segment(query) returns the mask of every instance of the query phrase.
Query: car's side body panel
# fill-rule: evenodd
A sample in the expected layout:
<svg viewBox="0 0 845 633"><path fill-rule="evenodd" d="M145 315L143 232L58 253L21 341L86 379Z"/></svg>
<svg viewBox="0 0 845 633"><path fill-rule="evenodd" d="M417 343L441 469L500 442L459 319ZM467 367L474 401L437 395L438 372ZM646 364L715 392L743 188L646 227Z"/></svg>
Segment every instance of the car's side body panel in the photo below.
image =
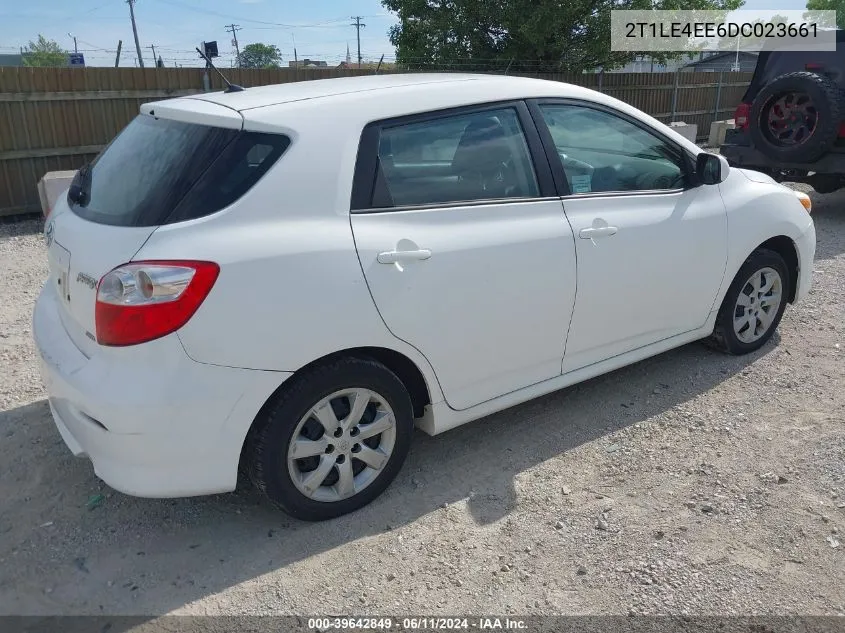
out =
<svg viewBox="0 0 845 633"><path fill-rule="evenodd" d="M706 337L713 331L716 315L715 310L702 328L660 341L573 371L561 375L557 377L483 403L473 408L461 411L456 411L450 408L443 402L432 407L431 415L418 422L418 426L424 431L433 435L447 431L461 425L579 383Z"/></svg>
<svg viewBox="0 0 845 633"><path fill-rule="evenodd" d="M460 410L558 375L575 295L575 253L572 234L558 199L490 205L460 206L434 210L413 210L390 213L355 214L352 220L361 263L379 313L392 332L424 353L436 369L448 403ZM429 260L385 265L377 261L380 252L418 247L432 251Z"/></svg>
<svg viewBox="0 0 845 633"><path fill-rule="evenodd" d="M720 305L733 279L747 257L759 246L772 238L784 236L792 240L798 252L799 274L797 299L803 298L810 289L812 274L812 262L815 250L815 230L811 215L806 212L791 190L762 174L752 173L753 181L742 169L732 168L726 181L718 186L728 211L728 259L725 277L717 297L715 308Z"/></svg>
<svg viewBox="0 0 845 633"><path fill-rule="evenodd" d="M350 226L349 199L358 137L338 118L325 122L307 117L297 118L297 126L279 124L273 129L293 139L284 157L232 207L198 220L158 227L134 259L185 258L214 261L221 265L221 274L212 292L191 320L177 333L190 357L199 362L232 367L291 372L327 355L355 347L380 347L399 352L413 361L424 375L433 403L443 398L433 370L421 354L389 332L381 320L367 288L358 260ZM331 152L314 152L314 144L330 143ZM263 127L254 120L251 129Z"/></svg>
<svg viewBox="0 0 845 633"><path fill-rule="evenodd" d="M701 327L706 321L723 278L727 256L727 222L725 209L717 187L697 187L689 190L625 196L572 197L564 200L564 207L576 235L595 227L612 226L619 230L614 236L597 239L581 238L577 240L578 270L578 297L563 365L565 373Z"/></svg>
<svg viewBox="0 0 845 633"><path fill-rule="evenodd" d="M710 334L717 307L733 275L755 245L775 235L761 236L767 222L741 222L733 224L752 235L731 237L728 256L717 254L723 263L714 275L724 279L710 309L702 312L703 327L686 332L671 331L604 358L591 359L590 366L563 364L564 375L556 377L538 375L510 393L467 393L461 415L453 416L441 389L436 362L385 325L368 288L358 258L359 251L372 266L376 247L361 243L356 251L349 214L353 178L361 131L370 122L399 114L393 104L385 103L365 113L356 107L335 111L332 117L313 118L313 101L303 101L248 110L243 129L284 133L293 139L285 157L233 208L197 221L157 229L137 257L169 257L175 254L220 262L224 271L212 295L179 334L188 354L197 361L221 365L292 372L328 354L356 347L382 347L400 352L412 360L424 374L434 405L420 426L429 432L438 432L514 404ZM611 98L577 88L579 97L587 96L652 126L651 118ZM414 112L437 107L443 97L428 96L423 86L413 103ZM659 130L692 154L699 149L664 127ZM314 180L314 174L326 174L323 186L303 188L302 183ZM351 93L342 98L353 103L363 96ZM745 204L753 206L754 191L748 190ZM777 186L769 195L787 195L787 191ZM249 254L242 253L242 243L250 243ZM332 147L332 152L314 151L319 147ZM561 330L561 345L566 337L566 327ZM743 177L739 184L755 185ZM236 330L228 325L234 322L241 324ZM254 291L259 279L261 292Z"/></svg>

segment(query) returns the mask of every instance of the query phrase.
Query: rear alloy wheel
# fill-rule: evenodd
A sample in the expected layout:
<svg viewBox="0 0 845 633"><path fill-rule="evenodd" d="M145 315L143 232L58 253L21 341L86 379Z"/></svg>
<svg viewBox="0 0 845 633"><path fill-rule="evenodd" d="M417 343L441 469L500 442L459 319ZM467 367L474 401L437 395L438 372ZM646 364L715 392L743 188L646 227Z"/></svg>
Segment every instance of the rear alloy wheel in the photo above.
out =
<svg viewBox="0 0 845 633"><path fill-rule="evenodd" d="M761 249L751 255L737 274L724 299L718 315L711 343L720 349L732 354L745 354L761 348L773 335L781 319L788 300L788 292L791 282L785 261L777 252Z"/></svg>
<svg viewBox="0 0 845 633"><path fill-rule="evenodd" d="M278 397L276 402L258 419L247 440L250 477L255 485L286 512L302 520L324 520L354 511L376 498L394 479L408 453L413 426L413 416L410 398L403 384L390 370L375 361L351 358L338 360L296 376Z"/></svg>
<svg viewBox="0 0 845 633"><path fill-rule="evenodd" d="M767 109L764 130L772 143L785 147L799 145L809 139L816 129L818 122L818 113L815 105L810 96L805 93L789 92L778 97Z"/></svg>
<svg viewBox="0 0 845 633"><path fill-rule="evenodd" d="M373 391L358 388L335 392L321 400L305 414L299 422L288 445L287 457L288 473L299 492L311 499L324 502L335 502L347 499L364 490L377 479L392 454L396 438L396 422L394 413L384 397Z"/></svg>

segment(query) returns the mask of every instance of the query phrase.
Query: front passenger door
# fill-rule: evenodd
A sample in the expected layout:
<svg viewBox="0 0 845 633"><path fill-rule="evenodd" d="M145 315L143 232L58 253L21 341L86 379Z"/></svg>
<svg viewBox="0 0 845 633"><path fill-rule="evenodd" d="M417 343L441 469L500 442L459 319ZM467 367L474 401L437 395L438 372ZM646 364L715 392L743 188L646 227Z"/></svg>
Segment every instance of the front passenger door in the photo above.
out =
<svg viewBox="0 0 845 633"><path fill-rule="evenodd" d="M727 257L727 213L717 187L693 185L685 152L653 128L612 109L582 102L548 103L534 105L534 113L540 123L549 155L565 178L564 210L575 235L577 259L577 297L563 362L563 372L572 371L704 326L709 316L724 275Z"/></svg>

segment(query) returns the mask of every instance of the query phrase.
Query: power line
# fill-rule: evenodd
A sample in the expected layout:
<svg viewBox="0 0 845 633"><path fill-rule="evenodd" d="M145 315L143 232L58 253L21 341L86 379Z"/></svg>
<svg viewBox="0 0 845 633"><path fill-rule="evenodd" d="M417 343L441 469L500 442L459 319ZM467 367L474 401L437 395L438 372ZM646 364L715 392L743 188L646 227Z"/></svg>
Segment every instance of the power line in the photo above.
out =
<svg viewBox="0 0 845 633"><path fill-rule="evenodd" d="M360 32L361 28L365 27L367 25L361 22L362 16L354 16L350 18L356 21L351 25L356 27L357 37L358 64L359 69L362 63L361 49L361 45Z"/></svg>
<svg viewBox="0 0 845 633"><path fill-rule="evenodd" d="M332 20L328 22L309 24L292 24L278 23L242 17L230 14L217 12L204 7L193 5L175 0L156 0L154 1L198 12L214 15L228 19L236 19L242 22L265 25L290 29L303 28L313 28L327 26L334 22L339 22L345 19Z"/></svg>

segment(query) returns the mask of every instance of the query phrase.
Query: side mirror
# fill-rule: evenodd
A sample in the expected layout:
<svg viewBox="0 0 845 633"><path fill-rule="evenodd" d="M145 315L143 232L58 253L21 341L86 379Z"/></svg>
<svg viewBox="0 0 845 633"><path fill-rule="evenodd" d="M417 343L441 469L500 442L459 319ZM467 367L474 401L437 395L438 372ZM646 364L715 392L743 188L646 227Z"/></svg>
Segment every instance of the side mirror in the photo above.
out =
<svg viewBox="0 0 845 633"><path fill-rule="evenodd" d="M696 174L700 183L706 185L715 185L724 181L728 176L730 170L730 166L725 158L719 155L702 152L696 157Z"/></svg>

